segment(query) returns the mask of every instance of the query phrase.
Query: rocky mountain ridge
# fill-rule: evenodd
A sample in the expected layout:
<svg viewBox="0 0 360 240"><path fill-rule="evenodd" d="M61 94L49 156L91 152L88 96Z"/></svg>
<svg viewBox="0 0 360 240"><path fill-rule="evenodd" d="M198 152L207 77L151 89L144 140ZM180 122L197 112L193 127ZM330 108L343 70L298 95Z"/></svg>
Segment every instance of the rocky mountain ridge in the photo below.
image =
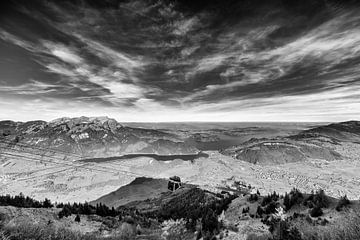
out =
<svg viewBox="0 0 360 240"><path fill-rule="evenodd" d="M82 156L83 158L92 157L111 157L129 153L173 154L190 154L199 152L195 148L186 144L175 135L156 130L148 129L127 127L121 124L114 119L103 117L80 117L78 118L60 118L49 122L41 121L20 122L4 121L0 121L0 139L2 144L6 143L19 146L23 145L35 147L48 148Z"/></svg>

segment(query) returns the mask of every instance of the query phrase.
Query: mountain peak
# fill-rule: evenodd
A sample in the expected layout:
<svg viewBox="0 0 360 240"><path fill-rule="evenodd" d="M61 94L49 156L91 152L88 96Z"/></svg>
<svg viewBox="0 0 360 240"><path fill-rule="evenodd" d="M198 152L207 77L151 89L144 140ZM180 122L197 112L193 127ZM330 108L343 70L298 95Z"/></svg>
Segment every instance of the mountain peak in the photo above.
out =
<svg viewBox="0 0 360 240"><path fill-rule="evenodd" d="M84 124L99 123L103 124L107 122L110 123L110 122L113 123L121 125L114 119L106 116L92 117L80 116L82 117L73 117L75 118L64 117L56 119L53 120L48 123L51 125L57 125L67 123L71 123L78 124L82 123Z"/></svg>

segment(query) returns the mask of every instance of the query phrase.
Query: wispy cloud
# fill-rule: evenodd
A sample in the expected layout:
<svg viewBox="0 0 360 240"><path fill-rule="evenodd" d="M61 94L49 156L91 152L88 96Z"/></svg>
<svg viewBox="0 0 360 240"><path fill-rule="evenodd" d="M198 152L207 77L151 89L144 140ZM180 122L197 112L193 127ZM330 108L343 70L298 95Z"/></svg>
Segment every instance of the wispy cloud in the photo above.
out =
<svg viewBox="0 0 360 240"><path fill-rule="evenodd" d="M83 62L83 60L81 57L68 47L64 45L60 44L58 44L48 41L44 41L43 44L44 47L47 48L50 53L63 61L72 64L79 64Z"/></svg>
<svg viewBox="0 0 360 240"><path fill-rule="evenodd" d="M7 94L12 93L10 94L23 95L30 95L34 96L41 94L48 94L56 91L57 85L48 84L44 83L34 80L31 79L29 83L21 84L23 85L11 86L0 86L0 92L6 93Z"/></svg>

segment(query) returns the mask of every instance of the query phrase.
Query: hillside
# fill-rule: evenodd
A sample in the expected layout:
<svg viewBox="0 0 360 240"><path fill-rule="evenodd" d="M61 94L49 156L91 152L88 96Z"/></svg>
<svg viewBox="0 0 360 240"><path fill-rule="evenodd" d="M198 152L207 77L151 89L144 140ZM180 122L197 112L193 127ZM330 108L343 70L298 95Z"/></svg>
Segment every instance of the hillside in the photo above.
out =
<svg viewBox="0 0 360 240"><path fill-rule="evenodd" d="M311 143L299 141L295 141L285 138L280 138L278 139L253 139L238 146L221 151L223 154L232 156L237 159L255 164L266 165L286 164L287 163L303 162L309 159L319 159L329 161L337 160L341 159L341 155L332 149Z"/></svg>
<svg viewBox="0 0 360 240"><path fill-rule="evenodd" d="M161 193L168 192L167 185L169 180L163 179L156 179L140 177L130 183L126 185L121 187L117 190L99 198L96 200L89 203L96 205L97 203L101 203L106 205L110 207L118 207L125 204L136 201L142 201L144 200L158 197Z"/></svg>
<svg viewBox="0 0 360 240"><path fill-rule="evenodd" d="M254 138L239 145L220 151L226 155L232 156L237 159L255 164L266 165L272 165L319 160L331 161L345 159L350 157L353 158L356 151L356 146L360 141L360 122L353 121L337 123L327 125L314 127L300 132L294 135L271 138Z"/></svg>
<svg viewBox="0 0 360 240"><path fill-rule="evenodd" d="M321 126L302 131L302 132L291 137L295 139L323 137L331 139L337 141L342 142L346 141L359 143L360 141L360 121L346 121L348 122L334 123L328 125L322 126Z"/></svg>
<svg viewBox="0 0 360 240"><path fill-rule="evenodd" d="M303 193L296 189L282 195L275 192L270 194L248 193L237 195L231 195L226 192L218 194L193 187L184 187L174 192L167 192L155 198L132 202L115 210L99 204L95 207L85 204L77 203L36 208L28 207L14 207L10 204L24 202L24 196L17 196L17 202L4 202L2 196L0 204L0 237L5 236L15 240L30 239L52 240L63 239L87 240L92 239L115 239L119 240L140 239L166 240L179 239L189 240L202 239L222 239L226 240L243 239L264 239L275 240L279 239L300 240L326 239L331 240L350 240L359 239L359 216L360 206L358 201L349 201L345 196L339 199L331 198L322 190L310 193ZM138 185L148 179L138 179Z"/></svg>

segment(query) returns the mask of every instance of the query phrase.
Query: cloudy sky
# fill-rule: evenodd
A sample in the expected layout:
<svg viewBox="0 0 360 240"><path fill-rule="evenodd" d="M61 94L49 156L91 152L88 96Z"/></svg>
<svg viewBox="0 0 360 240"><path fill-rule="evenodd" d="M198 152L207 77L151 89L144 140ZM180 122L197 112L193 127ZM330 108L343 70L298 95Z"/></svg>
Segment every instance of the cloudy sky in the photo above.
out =
<svg viewBox="0 0 360 240"><path fill-rule="evenodd" d="M203 1L139 0L132 1L108 0L65 0L57 1L27 0L0 1L0 119L28 120L37 119L49 120L65 116L109 116L121 121L327 121L341 121L360 118L360 10L355 1L317 0L230 0L226 1L214 0Z"/></svg>

